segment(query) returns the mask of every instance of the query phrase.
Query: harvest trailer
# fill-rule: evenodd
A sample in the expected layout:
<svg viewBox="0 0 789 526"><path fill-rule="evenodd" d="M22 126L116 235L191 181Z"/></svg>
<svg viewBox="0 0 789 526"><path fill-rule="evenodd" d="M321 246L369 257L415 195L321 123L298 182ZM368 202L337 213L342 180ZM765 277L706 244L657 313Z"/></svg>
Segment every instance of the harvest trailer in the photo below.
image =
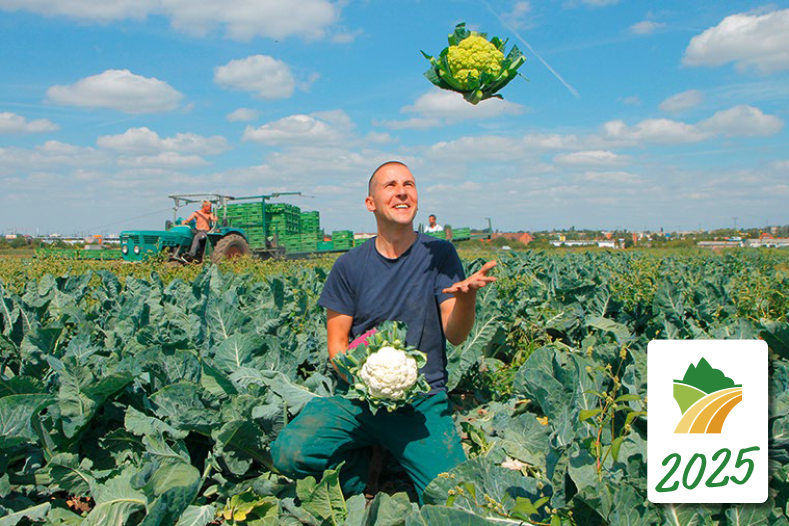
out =
<svg viewBox="0 0 789 526"><path fill-rule="evenodd" d="M350 250L354 245L353 231L336 231L332 233L332 241L326 242L320 227L319 211L303 211L297 206L284 203L269 203L268 200L286 195L301 195L300 192L282 192L265 195L237 197L215 194L181 194L168 196L173 200L173 220L166 222L164 231L123 231L120 236L122 258L127 261L141 261L153 255L165 253L171 261L181 261L190 248L196 231L191 225L180 224L179 211L184 207L209 201L213 204L219 221L208 234L202 258L210 258L214 263L239 256L248 255L263 259L275 256L298 257L311 254Z"/></svg>

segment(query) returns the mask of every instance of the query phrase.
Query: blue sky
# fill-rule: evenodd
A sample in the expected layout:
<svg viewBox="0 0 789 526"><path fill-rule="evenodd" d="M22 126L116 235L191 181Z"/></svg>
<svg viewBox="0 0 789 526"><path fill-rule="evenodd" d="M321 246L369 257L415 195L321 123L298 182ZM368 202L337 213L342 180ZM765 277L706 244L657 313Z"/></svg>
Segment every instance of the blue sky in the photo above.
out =
<svg viewBox="0 0 789 526"><path fill-rule="evenodd" d="M789 2L584 0L547 1L463 0L448 1L380 0L189 0L0 0L0 230L33 233L116 233L124 229L158 228L172 215L167 194L205 192L243 195L299 190L308 196L288 199L306 210L320 210L324 228L374 231L374 221L363 205L369 173L384 160L399 159L411 165L420 193L419 223L435 212L441 223L481 228L488 216L501 231L562 228L697 229L739 226L789 224L789 131ZM419 50L438 55L456 23L465 21L470 28L507 38L528 56L522 74L502 91L504 98L471 106L456 94L436 89L422 76L428 65Z"/></svg>

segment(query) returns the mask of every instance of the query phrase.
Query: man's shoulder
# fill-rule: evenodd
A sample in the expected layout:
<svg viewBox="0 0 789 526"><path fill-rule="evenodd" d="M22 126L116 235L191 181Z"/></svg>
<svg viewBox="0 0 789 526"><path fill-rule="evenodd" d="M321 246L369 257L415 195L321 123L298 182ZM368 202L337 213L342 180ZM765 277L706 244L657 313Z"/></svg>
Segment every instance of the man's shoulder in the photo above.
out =
<svg viewBox="0 0 789 526"><path fill-rule="evenodd" d="M454 250L454 247L451 242L435 237L427 235L423 233L419 233L418 238L418 242L433 249Z"/></svg>
<svg viewBox="0 0 789 526"><path fill-rule="evenodd" d="M345 252L338 257L334 264L335 266L339 265L342 266L353 265L357 262L366 257L369 252L371 242L374 244L373 238L368 241Z"/></svg>

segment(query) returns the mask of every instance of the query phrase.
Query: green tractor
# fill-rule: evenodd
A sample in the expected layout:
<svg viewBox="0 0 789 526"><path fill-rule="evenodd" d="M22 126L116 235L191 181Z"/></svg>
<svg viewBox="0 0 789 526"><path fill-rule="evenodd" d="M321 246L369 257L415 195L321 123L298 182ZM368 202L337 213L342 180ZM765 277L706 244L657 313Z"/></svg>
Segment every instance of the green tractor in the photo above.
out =
<svg viewBox="0 0 789 526"><path fill-rule="evenodd" d="M174 200L173 221L166 221L165 230L145 230L123 231L120 236L122 260L133 262L142 261L152 256L163 254L172 262L185 263L184 257L189 251L197 231L189 225L177 224L178 211L183 207L208 201L214 205L219 221L208 233L202 253L193 262L200 262L206 258L215 263L236 257L254 255L261 258L265 258L284 254L284 250L267 240L256 240L256 247L254 251L250 247L250 240L242 225L236 222L228 227L227 212L229 202L244 200L258 201L262 218L265 218L265 200L282 195L301 195L298 191L258 196L234 197L216 194L184 194L167 196ZM260 225L256 220L255 225Z"/></svg>

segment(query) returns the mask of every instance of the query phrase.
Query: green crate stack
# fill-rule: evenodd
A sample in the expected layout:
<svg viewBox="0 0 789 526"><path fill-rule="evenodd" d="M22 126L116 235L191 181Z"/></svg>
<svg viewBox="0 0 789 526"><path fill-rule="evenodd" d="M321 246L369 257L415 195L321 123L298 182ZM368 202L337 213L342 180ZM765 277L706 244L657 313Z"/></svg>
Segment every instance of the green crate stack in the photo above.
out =
<svg viewBox="0 0 789 526"><path fill-rule="evenodd" d="M330 251L334 249L334 245L332 241L327 241L319 240L317 243L317 250L320 251Z"/></svg>
<svg viewBox="0 0 789 526"><path fill-rule="evenodd" d="M225 216L228 220L228 225L242 227L252 225L262 225L264 214L263 202L254 202L252 203L246 203L230 204L226 206L224 212L220 209L216 215L221 219Z"/></svg>
<svg viewBox="0 0 789 526"><path fill-rule="evenodd" d="M279 246L283 246L289 252L301 252L301 238L300 234L291 234L289 235L284 235L278 236L278 242Z"/></svg>
<svg viewBox="0 0 789 526"><path fill-rule="evenodd" d="M353 247L354 237L353 232L349 230L343 230L339 231L332 231L332 241L334 245L334 248L338 250L343 249L349 249Z"/></svg>
<svg viewBox="0 0 789 526"><path fill-rule="evenodd" d="M306 212L301 212L300 219L300 228L302 234L313 233L320 233L320 220L318 211L308 211Z"/></svg>
<svg viewBox="0 0 789 526"><path fill-rule="evenodd" d="M244 228L248 243L252 248L260 248L265 247L266 243L266 234L264 226L255 226L253 227L248 227Z"/></svg>
<svg viewBox="0 0 789 526"><path fill-rule="evenodd" d="M469 239L471 233L469 227L459 228L453 229L452 234L454 239L458 240Z"/></svg>
<svg viewBox="0 0 789 526"><path fill-rule="evenodd" d="M300 243L301 251L316 251L319 241L323 242L322 241L322 237L317 233L302 233L300 236Z"/></svg>
<svg viewBox="0 0 789 526"><path fill-rule="evenodd" d="M266 220L269 236L277 235L278 237L294 235L300 233L301 225L301 212L299 207L284 203L266 204Z"/></svg>
<svg viewBox="0 0 789 526"><path fill-rule="evenodd" d="M425 232L425 234L431 237L437 238L440 239L446 239L446 235L444 231L439 231L437 232Z"/></svg>

